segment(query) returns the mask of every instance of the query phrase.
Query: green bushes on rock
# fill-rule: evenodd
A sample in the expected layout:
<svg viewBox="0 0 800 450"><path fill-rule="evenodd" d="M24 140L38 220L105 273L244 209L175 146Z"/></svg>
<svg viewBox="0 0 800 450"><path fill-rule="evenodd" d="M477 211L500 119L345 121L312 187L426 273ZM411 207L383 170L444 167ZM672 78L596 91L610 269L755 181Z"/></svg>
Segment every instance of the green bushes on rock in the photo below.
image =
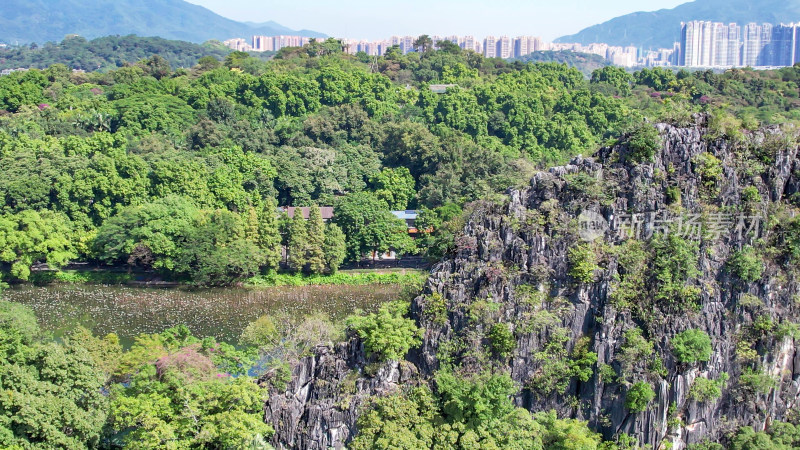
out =
<svg viewBox="0 0 800 450"><path fill-rule="evenodd" d="M517 390L508 374L492 374L485 372L469 375L458 374L443 369L435 375L435 390L422 386L384 397L375 398L358 420L359 432L349 447L355 450L380 449L448 449L467 450L477 448L512 448L522 450L535 450L573 448L592 450L601 448L602 442L599 435L588 428L585 422L572 419L559 419L554 411L542 412L532 415L529 411L514 406L509 396Z"/></svg>
<svg viewBox="0 0 800 450"><path fill-rule="evenodd" d="M678 333L671 339L672 351L678 361L682 363L692 363L702 361L704 362L710 359L712 352L712 346L710 337L704 331L697 329L691 329Z"/></svg>
<svg viewBox="0 0 800 450"><path fill-rule="evenodd" d="M776 380L772 377L764 372L760 369L755 369L748 367L743 370L743 371L739 378L740 385L756 393L766 394L770 392L777 384Z"/></svg>
<svg viewBox="0 0 800 450"><path fill-rule="evenodd" d="M630 412L635 413L641 412L646 410L648 405L655 397L655 393L649 383L643 381L639 381L631 385L626 395L625 406Z"/></svg>
<svg viewBox="0 0 800 450"><path fill-rule="evenodd" d="M733 253L728 262L728 266L732 273L744 282L754 282L760 279L764 270L764 263L753 247L747 246L740 250Z"/></svg>
<svg viewBox="0 0 800 450"><path fill-rule="evenodd" d="M698 262L698 246L696 242L690 241L674 233L659 235L653 238L651 244L653 251L653 276L656 286L655 299L661 302L666 306L676 308L686 307L694 308L699 298L699 289L689 284L690 280L699 275Z"/></svg>
<svg viewBox="0 0 800 450"><path fill-rule="evenodd" d="M490 345L490 350L494 356L503 359L509 356L516 346L516 340L506 323L497 323L492 326L487 335Z"/></svg>
<svg viewBox="0 0 800 450"><path fill-rule="evenodd" d="M703 195L708 199L715 198L719 193L723 172L721 161L711 153L705 152L696 156L694 161L696 166L696 171L700 178L701 185L703 188Z"/></svg>
<svg viewBox="0 0 800 450"><path fill-rule="evenodd" d="M629 151L627 158L631 161L637 163L642 163L651 162L656 152L661 147L661 139L657 130L654 126L645 123L637 127L630 135L627 142Z"/></svg>
<svg viewBox="0 0 800 450"><path fill-rule="evenodd" d="M414 321L405 317L409 309L409 302L396 301L382 305L377 313L360 316L354 315L346 319L347 326L363 340L367 352L377 356L381 360L401 360L410 349L420 344L421 331L416 325Z"/></svg>
<svg viewBox="0 0 800 450"><path fill-rule="evenodd" d="M715 381L704 377L697 377L692 384L688 394L688 397L699 402L703 402L719 398L722 394L722 390L725 386L729 378L728 374L723 372L719 376Z"/></svg>
<svg viewBox="0 0 800 450"><path fill-rule="evenodd" d="M593 249L587 245L579 245L569 249L568 256L570 267L569 274L576 280L581 283L588 283L594 280L595 275L595 271L600 269L597 263L597 258Z"/></svg>

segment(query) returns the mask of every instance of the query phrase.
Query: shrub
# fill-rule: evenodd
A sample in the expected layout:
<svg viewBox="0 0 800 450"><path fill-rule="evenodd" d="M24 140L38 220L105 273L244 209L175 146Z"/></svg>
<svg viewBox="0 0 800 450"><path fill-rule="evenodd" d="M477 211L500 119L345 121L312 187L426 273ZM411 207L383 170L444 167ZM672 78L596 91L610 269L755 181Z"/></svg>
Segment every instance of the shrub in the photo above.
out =
<svg viewBox="0 0 800 450"><path fill-rule="evenodd" d="M583 382L589 381L594 372L593 368L597 360L597 354L589 350L590 346L590 337L583 337L578 339L571 353L567 354L567 345L570 339L570 331L564 327L554 329L542 351L535 354L535 359L541 362L541 366L531 380L529 386L532 391L541 394L546 395L554 391L563 394L569 385L570 380L574 377Z"/></svg>
<svg viewBox="0 0 800 450"><path fill-rule="evenodd" d="M769 316L765 315L761 315L755 319L752 326L754 331L762 335L769 335L773 330L775 325L773 321Z"/></svg>
<svg viewBox="0 0 800 450"><path fill-rule="evenodd" d="M578 194L586 195L589 199L598 200L604 197L603 185L596 176L585 172L580 172L573 174L565 175L564 178L567 183L568 188Z"/></svg>
<svg viewBox="0 0 800 450"><path fill-rule="evenodd" d="M686 450L726 450L721 444L712 442L705 439L703 442L688 445Z"/></svg>
<svg viewBox="0 0 800 450"><path fill-rule="evenodd" d="M612 365L606 364L599 364L598 367L598 375L602 383L606 384L616 382L617 375Z"/></svg>
<svg viewBox="0 0 800 450"><path fill-rule="evenodd" d="M666 190L666 200L667 204L680 204L681 200L681 193L680 189L676 186L669 186Z"/></svg>
<svg viewBox="0 0 800 450"><path fill-rule="evenodd" d="M663 360L658 354L654 354L647 366L648 372L652 375L656 375L666 378L668 374L668 371L664 364Z"/></svg>
<svg viewBox="0 0 800 450"><path fill-rule="evenodd" d="M756 310L764 306L764 304L761 299L754 295L749 293L745 293L740 296L738 302L739 306L752 310Z"/></svg>
<svg viewBox="0 0 800 450"><path fill-rule="evenodd" d="M474 425L501 420L514 410L514 406L508 399L516 390L514 383L508 374L495 374L487 372L475 374L468 378L462 378L448 370L440 370L435 375L435 381L443 414L449 419Z"/></svg>
<svg viewBox="0 0 800 450"><path fill-rule="evenodd" d="M746 203L756 203L761 201L761 197L758 189L754 186L748 186L742 190L741 199Z"/></svg>
<svg viewBox="0 0 800 450"><path fill-rule="evenodd" d="M445 324L448 321L446 300L439 292L435 292L426 297L426 302L424 312L426 318L435 324L440 326Z"/></svg>
<svg viewBox="0 0 800 450"><path fill-rule="evenodd" d="M572 375L582 382L588 381L594 373L593 368L598 359L597 353L590 351L591 338L584 336L577 341L572 351L569 363Z"/></svg>
<svg viewBox="0 0 800 450"><path fill-rule="evenodd" d="M490 342L490 348L493 355L500 358L507 358L516 346L516 341L507 324L503 323L498 323L493 325L488 334L488 338Z"/></svg>
<svg viewBox="0 0 800 450"><path fill-rule="evenodd" d="M317 345L340 341L344 338L342 328L336 325L326 316L320 313L304 316L283 312L267 316L263 316L248 325L242 333L239 341L241 345L257 348L264 354L271 355L279 354L288 359L311 354L311 350Z"/></svg>
<svg viewBox="0 0 800 450"><path fill-rule="evenodd" d="M429 448L434 444L432 439L434 432L433 421L437 414L437 400L427 385L403 393L399 393L387 396L376 396L366 406L364 413L359 416L358 421L359 432L355 438L348 446L351 450L362 450L387 449L393 446L403 448Z"/></svg>
<svg viewBox="0 0 800 450"><path fill-rule="evenodd" d="M795 340L800 338L800 326L796 323L786 321L776 326L775 333L775 338L780 341L786 338L786 337L790 337Z"/></svg>
<svg viewBox="0 0 800 450"><path fill-rule="evenodd" d="M784 252L788 260L793 263L800 261L800 217L795 217L781 227L783 232L784 240Z"/></svg>
<svg viewBox="0 0 800 450"><path fill-rule="evenodd" d="M656 128L648 124L642 124L635 129L630 135L628 139L628 143L629 153L626 159L638 163L652 161L654 154L661 144L659 134Z"/></svg>
<svg viewBox="0 0 800 450"><path fill-rule="evenodd" d="M708 137L713 139L716 138L726 137L730 140L735 141L741 141L744 137L741 130L743 126L742 121L736 117L722 109L720 109L713 112L709 118L708 133Z"/></svg>
<svg viewBox="0 0 800 450"><path fill-rule="evenodd" d="M245 346L260 347L270 345L275 345L280 341L281 337L280 333L273 319L269 315L264 315L247 325L240 337L240 344Z"/></svg>
<svg viewBox="0 0 800 450"><path fill-rule="evenodd" d="M547 412L542 411L538 412L534 415L537 423L542 426L543 431L542 436L542 447L537 447L531 446L528 448L561 449L594 449L603 448L602 440L599 434L594 432L588 427L586 422L574 419L558 419L556 411L551 410ZM511 445L507 445L502 448L524 448L519 441L515 442ZM488 446L480 446L480 448L488 448Z"/></svg>
<svg viewBox="0 0 800 450"><path fill-rule="evenodd" d="M800 447L800 425L786 422L771 422L768 432L774 441L781 444L795 448Z"/></svg>
<svg viewBox="0 0 800 450"><path fill-rule="evenodd" d="M751 427L741 427L734 437L731 440L729 448L731 450L772 450L784 448L777 445L766 432L761 431L757 432Z"/></svg>
<svg viewBox="0 0 800 450"><path fill-rule="evenodd" d="M760 279L764 270L764 265L761 258L752 247L749 246L733 253L728 262L729 271L746 283L754 282Z"/></svg>
<svg viewBox="0 0 800 450"><path fill-rule="evenodd" d="M628 376L633 368L640 362L644 361L648 357L653 354L654 349L653 344L643 337L639 328L631 328L624 333L624 342L620 348L619 354L617 358L622 365L623 376Z"/></svg>
<svg viewBox="0 0 800 450"><path fill-rule="evenodd" d="M757 393L767 394L776 386L776 382L774 378L764 373L759 369L745 368L739 378L739 381L741 385Z"/></svg>
<svg viewBox="0 0 800 450"><path fill-rule="evenodd" d="M687 307L695 308L699 293L696 287L688 285L689 281L700 273L697 267L698 253L698 246L696 242L687 240L676 234L669 234L656 236L652 241L652 245L654 254L652 266L657 290L655 298L670 306Z"/></svg>
<svg viewBox="0 0 800 450"><path fill-rule="evenodd" d="M647 405L655 398L655 393L649 383L642 381L640 381L633 384L629 389L626 396L625 405L627 409L633 413L641 412L647 409Z"/></svg>
<svg viewBox="0 0 800 450"><path fill-rule="evenodd" d="M599 269L594 251L588 245L579 245L570 249L568 253L570 268L569 275L582 283L588 283L594 280L594 272Z"/></svg>
<svg viewBox="0 0 800 450"><path fill-rule="evenodd" d="M712 349L711 340L707 333L698 329L690 329L677 334L672 339L672 351L678 361L682 363L692 363L700 361L708 361L712 353Z"/></svg>
<svg viewBox="0 0 800 450"><path fill-rule="evenodd" d="M719 398L729 378L728 374L723 372L716 380L711 380L707 378L699 377L695 379L688 393L688 397L700 402L704 402L708 400Z"/></svg>
<svg viewBox="0 0 800 450"><path fill-rule="evenodd" d="M532 378L529 383L531 390L542 395L546 395L554 391L559 393L563 393L569 385L570 373L570 368L566 359L566 353L564 347L568 339L561 339L562 335L551 336L550 340L543 350L535 355L536 360L541 361L541 366Z"/></svg>
<svg viewBox="0 0 800 450"><path fill-rule="evenodd" d="M367 352L377 355L382 361L402 359L407 352L420 344L421 331L412 320L404 317L410 306L408 302L395 301L382 305L377 313L361 316L351 316L346 319L347 326L357 334L364 342Z"/></svg>
<svg viewBox="0 0 800 450"><path fill-rule="evenodd" d="M774 450L787 450L800 448L800 427L791 423L774 421L770 423L769 427L766 432L762 431L757 432L751 427L741 427L738 431L731 439L729 448L732 450Z"/></svg>
<svg viewBox="0 0 800 450"><path fill-rule="evenodd" d="M646 288L646 275L649 269L648 260L648 254L643 245L642 241L631 239L626 241L621 245L614 248L615 252L618 256L617 262L619 274L619 281L614 283L610 298L613 305L619 308L627 308L635 304L640 298L642 293Z"/></svg>
<svg viewBox="0 0 800 450"><path fill-rule="evenodd" d="M715 197L719 192L719 185L723 174L721 161L710 153L705 152L695 156L696 171L700 178L701 183L708 197Z"/></svg>
<svg viewBox="0 0 800 450"><path fill-rule="evenodd" d="M745 340L739 340L736 345L736 357L741 361L751 361L756 360L759 356L757 351L751 347L754 345L750 342Z"/></svg>

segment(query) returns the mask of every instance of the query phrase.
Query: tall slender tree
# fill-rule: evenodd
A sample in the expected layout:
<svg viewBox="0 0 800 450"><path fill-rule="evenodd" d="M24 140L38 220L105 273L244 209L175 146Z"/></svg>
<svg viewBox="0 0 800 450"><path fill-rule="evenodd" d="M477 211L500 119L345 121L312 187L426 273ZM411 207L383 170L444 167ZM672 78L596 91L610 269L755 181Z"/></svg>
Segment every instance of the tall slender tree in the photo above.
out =
<svg viewBox="0 0 800 450"><path fill-rule="evenodd" d="M326 226L323 250L325 259L325 263L330 274L335 274L347 256L347 251L345 235L337 225L331 223Z"/></svg>
<svg viewBox="0 0 800 450"><path fill-rule="evenodd" d="M258 219L258 244L266 256L264 266L269 270L277 270L280 264L282 239L281 238L276 200L269 196L264 203Z"/></svg>
<svg viewBox="0 0 800 450"><path fill-rule="evenodd" d="M280 243L282 247L283 251L284 263L288 265L288 249L291 225L293 221L289 218L288 214L284 209L279 215L277 220L278 230L280 237Z"/></svg>
<svg viewBox="0 0 800 450"><path fill-rule="evenodd" d="M247 210L246 214L243 218L245 223L245 238L253 243L258 244L259 236L259 220L257 211L255 207L251 206Z"/></svg>
<svg viewBox="0 0 800 450"><path fill-rule="evenodd" d="M306 252L308 244L308 233L306 224L302 214L301 209L297 208L291 221L289 232L287 249L288 255L287 262L290 269L295 272L300 272L304 269L307 262L306 256Z"/></svg>
<svg viewBox="0 0 800 450"><path fill-rule="evenodd" d="M310 208L309 214L309 218L307 222L307 236L306 261L309 267L310 272L316 274L322 274L325 270L325 257L323 249L325 241L325 224L322 217L320 208L315 205Z"/></svg>

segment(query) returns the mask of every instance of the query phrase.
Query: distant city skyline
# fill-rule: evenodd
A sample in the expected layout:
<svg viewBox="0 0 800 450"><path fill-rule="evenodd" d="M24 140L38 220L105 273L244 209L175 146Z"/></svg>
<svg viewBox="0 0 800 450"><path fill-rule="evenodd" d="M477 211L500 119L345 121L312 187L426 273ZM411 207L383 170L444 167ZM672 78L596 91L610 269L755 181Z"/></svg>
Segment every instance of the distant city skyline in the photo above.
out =
<svg viewBox="0 0 800 450"><path fill-rule="evenodd" d="M793 66L800 58L800 24L793 23L789 24L749 23L743 26L709 21L690 21L682 24L682 37L678 47L680 52L679 65L693 67L714 67L769 66L782 67Z"/></svg>
<svg viewBox="0 0 800 450"><path fill-rule="evenodd" d="M597 55L616 65L627 67L633 67L637 65L656 66L663 66L675 64L675 49L660 49L653 51L640 52L636 46L619 47L601 43L585 45L574 43L551 43L538 36L487 36L482 40L471 35L465 36L452 35L448 36L429 35L434 46L443 41L449 41L463 49L474 51L488 58L520 58L536 51L568 51L586 53ZM248 39L239 37L226 40L222 43L233 50L249 52L277 51L285 47L299 47L309 43L311 38L295 35L263 36L255 35ZM342 38L341 42L345 45L345 51L354 55L361 51L371 56L384 55L390 47L395 46L404 54L419 50L414 46L418 38L410 35L396 36L381 40L359 40Z"/></svg>
<svg viewBox="0 0 800 450"><path fill-rule="evenodd" d="M307 0L303 2L284 2L244 0L187 0L234 20L260 23L274 21L292 29L309 29L337 37L356 39L381 39L391 35L473 35L481 38L492 35L536 35L548 40L577 32L586 27L632 12L673 8L687 0L618 0L607 2L583 0L540 1L508 0L503 2L480 0L445 0L437 1L407 0L403 2L381 2L361 0L351 0L345 4L323 0Z"/></svg>

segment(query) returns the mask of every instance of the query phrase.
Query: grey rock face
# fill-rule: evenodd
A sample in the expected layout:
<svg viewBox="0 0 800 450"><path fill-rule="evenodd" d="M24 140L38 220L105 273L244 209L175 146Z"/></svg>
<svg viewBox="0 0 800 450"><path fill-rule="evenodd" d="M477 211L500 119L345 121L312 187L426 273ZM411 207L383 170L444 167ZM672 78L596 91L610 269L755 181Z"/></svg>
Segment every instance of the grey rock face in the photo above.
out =
<svg viewBox="0 0 800 450"><path fill-rule="evenodd" d="M272 443L278 448L315 449L344 448L345 443L350 441L355 434L358 414L365 401L371 396L391 394L400 385L407 385L417 380L417 368L406 361L369 365L359 341L353 340L337 345L335 349L325 346L318 346L313 351L313 356L305 357L293 365L291 380L284 389L271 388L270 397L265 406L265 420L276 428ZM272 374L268 373L260 379L260 383L269 383ZM365 367L372 370L368 376L365 372Z"/></svg>
<svg viewBox="0 0 800 450"><path fill-rule="evenodd" d="M292 380L285 392L273 392L266 406L266 419L277 429L273 444L283 448L340 448L355 436L357 415L369 396L391 392L402 384L430 379L439 366L441 352L448 351L468 370L478 370L489 361L487 333L490 323L509 324L518 344L511 357L493 363L506 368L520 388L514 403L533 411L556 409L559 416L582 419L609 439L624 432L657 449L671 442L676 450L705 439L719 440L725 433L744 425L762 427L797 413L800 403L800 340L768 332L754 341L755 361L736 356L742 333L760 317L778 324L796 323L800 317L799 284L777 256L770 255L762 278L747 284L731 275L726 264L733 251L756 242L757 236L735 233L735 223L700 242L699 275L691 281L700 293L697 309L666 310L646 301L647 292L642 292L642 303L650 309L618 308L610 301L623 269L613 247L626 240L619 232L626 215L642 213L642 232L660 229L659 217L650 212L665 211L678 215L701 214L705 221L720 214L775 217L777 203L800 191L800 163L796 146L771 146L771 156L752 168L751 149L708 137L700 115L695 126L684 128L658 124L663 144L650 163L623 163L626 147L602 148L594 158L577 158L565 166L536 174L527 189L509 191L507 204L476 203L452 256L435 265L421 295L412 302L411 313L424 330L423 345L409 354L406 362L386 364L367 377L363 370L368 364L356 339L333 350L321 347L294 367ZM567 335L564 346L571 351L579 341L588 339L598 358L593 374L585 381L570 377L563 391L539 392L532 387L544 364L540 352L558 331ZM570 276L569 250L583 243L578 234L578 216L583 210L600 214L610 226L595 244L602 254L592 282L582 283ZM685 364L675 360L670 343L673 335L688 329L702 329L712 338L713 354L708 362ZM624 368L619 358L626 329L641 328L663 366ZM656 396L645 411L632 414L625 406L626 393L633 380L649 382ZM699 401L688 396L696 377L716 379L724 372L731 377L719 398ZM758 366L775 381L774 387L760 392L740 383L740 376L747 368ZM433 321L424 312L433 293L441 295L447 303L447 321ZM751 146L764 146L780 132L768 128L748 136ZM711 181L700 156L710 154L719 162L720 177ZM760 205L745 206L741 189L754 185L763 199ZM740 303L745 293L761 300L756 310ZM619 377L602 380L598 368L607 364ZM474 317L487 303L493 306L481 321ZM455 354L443 343L456 340L462 344ZM777 237L765 233L760 238L769 242ZM674 189L679 189L680 199L676 203Z"/></svg>

